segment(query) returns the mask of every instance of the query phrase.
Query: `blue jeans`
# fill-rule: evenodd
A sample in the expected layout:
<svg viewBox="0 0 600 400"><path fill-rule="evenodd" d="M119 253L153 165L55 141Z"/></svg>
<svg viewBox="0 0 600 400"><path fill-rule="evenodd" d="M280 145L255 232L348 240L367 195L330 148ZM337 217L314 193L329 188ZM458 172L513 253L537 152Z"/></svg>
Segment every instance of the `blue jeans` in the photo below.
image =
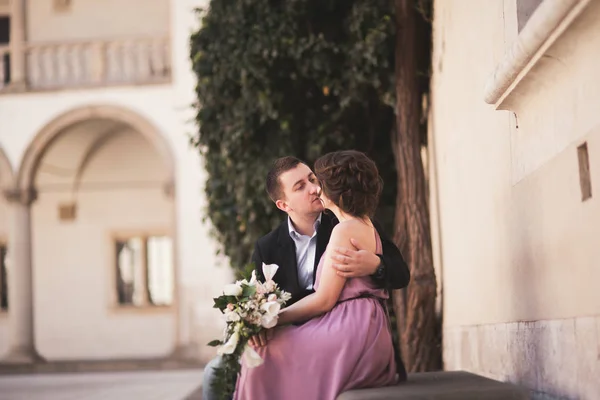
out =
<svg viewBox="0 0 600 400"><path fill-rule="evenodd" d="M214 379L215 369L220 366L221 362L221 356L216 356L205 366L203 375L202 392L202 400L219 400L215 394L212 389L212 383Z"/></svg>

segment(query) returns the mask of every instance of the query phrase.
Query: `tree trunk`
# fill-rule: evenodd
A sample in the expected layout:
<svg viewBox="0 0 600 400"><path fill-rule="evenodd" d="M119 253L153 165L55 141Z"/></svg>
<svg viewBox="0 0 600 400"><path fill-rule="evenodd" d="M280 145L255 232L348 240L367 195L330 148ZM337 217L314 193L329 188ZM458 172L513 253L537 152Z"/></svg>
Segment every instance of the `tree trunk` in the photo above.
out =
<svg viewBox="0 0 600 400"><path fill-rule="evenodd" d="M431 245L429 211L427 201L427 186L420 151L421 147L420 134L421 96L418 84L417 70L418 66L417 54L419 43L417 26L420 16L415 9L414 0L395 0L396 26L395 72L396 82L396 129L392 137L398 180L395 239L411 270L411 282L404 291L398 291L393 295L397 319L401 353L408 372L418 372L439 370L441 358L437 318L435 314L436 284Z"/></svg>

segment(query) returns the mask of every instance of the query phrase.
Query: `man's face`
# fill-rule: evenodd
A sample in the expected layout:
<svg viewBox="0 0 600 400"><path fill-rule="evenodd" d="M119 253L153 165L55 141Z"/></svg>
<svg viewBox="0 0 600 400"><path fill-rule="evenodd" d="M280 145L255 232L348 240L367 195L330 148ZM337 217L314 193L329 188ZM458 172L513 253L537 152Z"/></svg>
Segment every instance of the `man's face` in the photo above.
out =
<svg viewBox="0 0 600 400"><path fill-rule="evenodd" d="M307 217L316 215L323 211L323 206L318 195L319 186L316 177L310 168L304 164L298 164L295 168L285 172L279 177L283 192L284 198L276 202L277 207L289 214L303 217Z"/></svg>

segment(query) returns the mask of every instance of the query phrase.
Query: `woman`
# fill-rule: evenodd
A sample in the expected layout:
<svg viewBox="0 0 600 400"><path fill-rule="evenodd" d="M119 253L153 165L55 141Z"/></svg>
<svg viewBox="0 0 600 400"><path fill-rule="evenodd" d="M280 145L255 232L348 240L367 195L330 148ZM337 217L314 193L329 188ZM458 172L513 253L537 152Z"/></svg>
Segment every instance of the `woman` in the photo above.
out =
<svg viewBox="0 0 600 400"><path fill-rule="evenodd" d="M356 388L385 386L396 383L396 368L390 329L383 303L388 296L385 290L377 288L369 278L345 278L337 276L327 250L319 262L315 285L315 292L281 311L278 324L286 327L276 328L273 337L266 346L256 350L264 360L263 365L252 369L242 368L235 395L236 399L246 400L271 399L318 399L333 400L342 392ZM340 222L333 230L328 248L343 247L352 248L350 237L369 245L368 251L381 252L381 242L370 219L377 206L382 185L375 163L362 153L355 151L341 151L328 154L318 159L315 165L315 174L321 185L320 199L325 207L335 214ZM299 326L289 324L309 321Z"/></svg>

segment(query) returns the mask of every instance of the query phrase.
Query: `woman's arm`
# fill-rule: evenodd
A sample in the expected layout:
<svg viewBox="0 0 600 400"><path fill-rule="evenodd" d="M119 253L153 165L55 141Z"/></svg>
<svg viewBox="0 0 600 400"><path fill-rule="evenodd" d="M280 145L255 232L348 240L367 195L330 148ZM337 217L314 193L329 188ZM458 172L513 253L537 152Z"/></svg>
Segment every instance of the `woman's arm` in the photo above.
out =
<svg viewBox="0 0 600 400"><path fill-rule="evenodd" d="M329 257L324 257L324 264L322 268L318 289L314 293L283 309L279 315L278 325L283 325L291 323L305 321L329 311L334 307L340 295L346 281L346 278L339 276L336 271L332 266L333 260ZM351 247L350 236L351 231L348 224L340 223L333 229L329 243L330 247L342 246Z"/></svg>

